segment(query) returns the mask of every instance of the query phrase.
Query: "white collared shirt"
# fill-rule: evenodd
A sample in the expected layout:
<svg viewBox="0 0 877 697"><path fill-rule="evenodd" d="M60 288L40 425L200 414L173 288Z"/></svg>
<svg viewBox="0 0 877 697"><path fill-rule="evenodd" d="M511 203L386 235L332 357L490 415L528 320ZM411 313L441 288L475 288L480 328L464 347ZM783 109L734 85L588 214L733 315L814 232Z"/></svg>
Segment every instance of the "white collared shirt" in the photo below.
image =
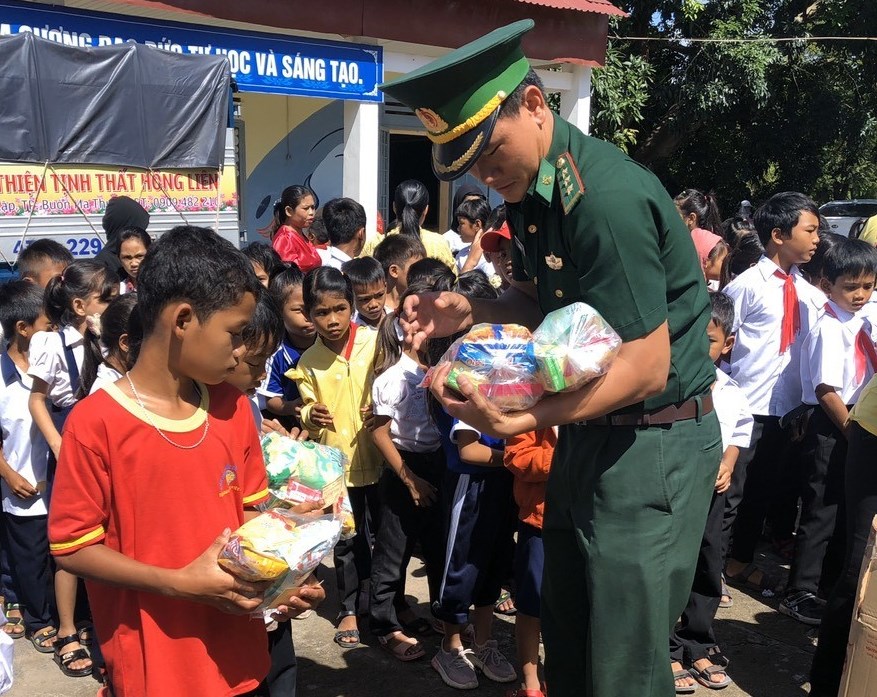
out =
<svg viewBox="0 0 877 697"><path fill-rule="evenodd" d="M59 332L37 332L32 336L29 350L30 358L29 376L41 379L49 385L48 396L52 403L61 408L69 407L75 404L77 400L71 388L70 375L61 338L62 333L68 347L72 348L75 360L80 374L84 359L84 338L74 327L67 325Z"/></svg>
<svg viewBox="0 0 877 697"><path fill-rule="evenodd" d="M817 386L821 384L834 388L846 405L850 406L856 403L863 388L874 374L874 369L867 359L864 380L856 381L856 340L859 332L864 326L870 335L871 325L864 315L865 309L855 314L842 309L832 301L828 301L831 312L825 311L802 344L801 375L804 403L810 405L819 404L815 391Z"/></svg>
<svg viewBox="0 0 877 697"><path fill-rule="evenodd" d="M798 298L801 324L800 330L790 348L780 355L780 345L783 316L784 279L774 275L780 268L764 255L758 263L734 279L723 291L734 300L736 341L730 359L731 371L730 376L740 387L747 399L754 415L782 416L801 404L800 358L802 342L821 313L820 308L824 303L824 295L806 281L794 265L791 270Z"/></svg>
<svg viewBox="0 0 877 697"><path fill-rule="evenodd" d="M716 382L712 391L714 407L719 421L724 451L731 446L746 448L750 446L754 420L748 403L744 394L737 384L717 367L716 372Z"/></svg>
<svg viewBox="0 0 877 697"><path fill-rule="evenodd" d="M2 361L2 376L0 380L0 431L3 454L12 469L36 487L42 482L41 493L26 500L13 495L5 481L0 481L3 512L19 516L35 516L48 514L44 497L50 451L47 442L32 419L28 406L33 381L18 369L8 356L4 355Z"/></svg>
<svg viewBox="0 0 877 697"><path fill-rule="evenodd" d="M321 257L323 266L329 266L337 269L340 271L343 264L353 259L339 248L332 246L330 246L325 249L317 249L318 253Z"/></svg>

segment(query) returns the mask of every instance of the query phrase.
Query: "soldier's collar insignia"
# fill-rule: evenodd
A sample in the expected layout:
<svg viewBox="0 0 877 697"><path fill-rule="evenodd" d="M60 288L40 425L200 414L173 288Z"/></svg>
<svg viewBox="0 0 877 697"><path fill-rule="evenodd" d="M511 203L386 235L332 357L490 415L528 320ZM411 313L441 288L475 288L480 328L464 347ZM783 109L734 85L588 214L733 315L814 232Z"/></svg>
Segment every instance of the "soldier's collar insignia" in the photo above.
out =
<svg viewBox="0 0 877 697"><path fill-rule="evenodd" d="M556 160L554 164L557 174L562 206L565 214L569 214L584 194L585 188L578 168L570 152L563 152Z"/></svg>

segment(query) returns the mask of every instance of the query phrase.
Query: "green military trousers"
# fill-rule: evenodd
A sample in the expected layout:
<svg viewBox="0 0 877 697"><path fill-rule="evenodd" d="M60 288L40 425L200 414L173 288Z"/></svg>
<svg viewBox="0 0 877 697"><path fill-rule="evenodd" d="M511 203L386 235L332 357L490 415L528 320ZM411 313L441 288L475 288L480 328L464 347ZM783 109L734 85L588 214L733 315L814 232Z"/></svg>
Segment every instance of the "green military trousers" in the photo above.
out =
<svg viewBox="0 0 877 697"><path fill-rule="evenodd" d="M667 637L683 611L691 589L700 544L722 452L721 436L717 416L713 413L667 426L644 427L571 425L562 428L549 477L543 533L545 560L543 583L542 619L548 691L551 697L670 697L675 694Z"/></svg>

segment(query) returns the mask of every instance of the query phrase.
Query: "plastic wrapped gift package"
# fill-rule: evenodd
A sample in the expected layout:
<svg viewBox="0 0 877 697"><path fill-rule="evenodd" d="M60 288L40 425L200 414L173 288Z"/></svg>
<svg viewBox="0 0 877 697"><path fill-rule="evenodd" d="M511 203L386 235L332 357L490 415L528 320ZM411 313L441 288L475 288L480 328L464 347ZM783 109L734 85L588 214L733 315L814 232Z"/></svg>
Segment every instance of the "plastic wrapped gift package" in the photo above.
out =
<svg viewBox="0 0 877 697"><path fill-rule="evenodd" d="M538 367L538 374L546 389L552 393L576 389L606 372L620 349L621 339L596 310L584 303L573 303L548 314L533 334L534 351Z"/></svg>
<svg viewBox="0 0 877 697"><path fill-rule="evenodd" d="M280 605L289 597L290 591L301 585L333 548L340 538L342 524L336 517L330 515L313 518L299 516L286 509L272 509L248 521L233 533L220 554L218 561L221 567L238 578L252 582L271 581L271 585L265 592L262 603L255 612Z"/></svg>
<svg viewBox="0 0 877 697"><path fill-rule="evenodd" d="M459 378L465 376L490 401L502 411L516 411L529 408L546 394L576 389L606 372L620 349L621 339L596 310L583 303L574 303L548 314L534 333L519 325L478 324L455 341L439 361L437 365L450 364L451 368L446 381L447 386L459 391ZM434 369L430 369L422 385L429 387Z"/></svg>
<svg viewBox="0 0 877 697"><path fill-rule="evenodd" d="M300 441L275 432L263 435L261 442L268 478L269 490L274 497L289 504L323 500L327 506L335 503L344 495L344 469L347 459L340 450L311 441Z"/></svg>

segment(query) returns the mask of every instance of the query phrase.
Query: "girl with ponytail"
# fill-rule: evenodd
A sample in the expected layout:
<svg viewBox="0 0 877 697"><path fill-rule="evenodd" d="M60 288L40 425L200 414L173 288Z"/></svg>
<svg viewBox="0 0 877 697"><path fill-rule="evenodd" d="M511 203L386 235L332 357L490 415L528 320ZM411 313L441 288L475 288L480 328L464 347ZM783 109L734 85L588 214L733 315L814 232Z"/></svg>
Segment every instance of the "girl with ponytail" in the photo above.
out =
<svg viewBox="0 0 877 697"><path fill-rule="evenodd" d="M103 359L99 343L100 317L109 303L118 293L119 285L114 275L98 262L78 260L71 263L62 274L51 279L46 287L44 300L46 315L57 328L58 332L38 332L31 338L29 375L33 382L29 404L33 420L46 440L56 461L62 446L61 432L67 416L74 405L87 393L86 384L91 384ZM67 677L83 677L91 674L92 662L83 644L91 640L88 630L77 629L75 614L77 587L77 577L59 569L55 576L55 593L59 620L58 635L55 645L55 661ZM49 463L50 480L46 488L51 491L54 462Z"/></svg>
<svg viewBox="0 0 877 697"><path fill-rule="evenodd" d="M316 249L304 232L313 223L316 209L316 197L313 191L306 186L294 185L284 189L279 200L274 204L274 216L271 224L263 231L271 240L273 249L280 255L283 262L293 263L304 273L321 265L321 259Z"/></svg>
<svg viewBox="0 0 877 697"><path fill-rule="evenodd" d="M428 257L440 260L453 270L455 267L454 258L449 245L442 235L425 229L421 227L429 209L429 194L425 186L419 181L411 179L404 181L397 186L394 194L393 211L396 217L395 225L385 234L404 234L419 238L425 247ZM372 256L375 248L382 238L372 237L366 244L360 256Z"/></svg>

